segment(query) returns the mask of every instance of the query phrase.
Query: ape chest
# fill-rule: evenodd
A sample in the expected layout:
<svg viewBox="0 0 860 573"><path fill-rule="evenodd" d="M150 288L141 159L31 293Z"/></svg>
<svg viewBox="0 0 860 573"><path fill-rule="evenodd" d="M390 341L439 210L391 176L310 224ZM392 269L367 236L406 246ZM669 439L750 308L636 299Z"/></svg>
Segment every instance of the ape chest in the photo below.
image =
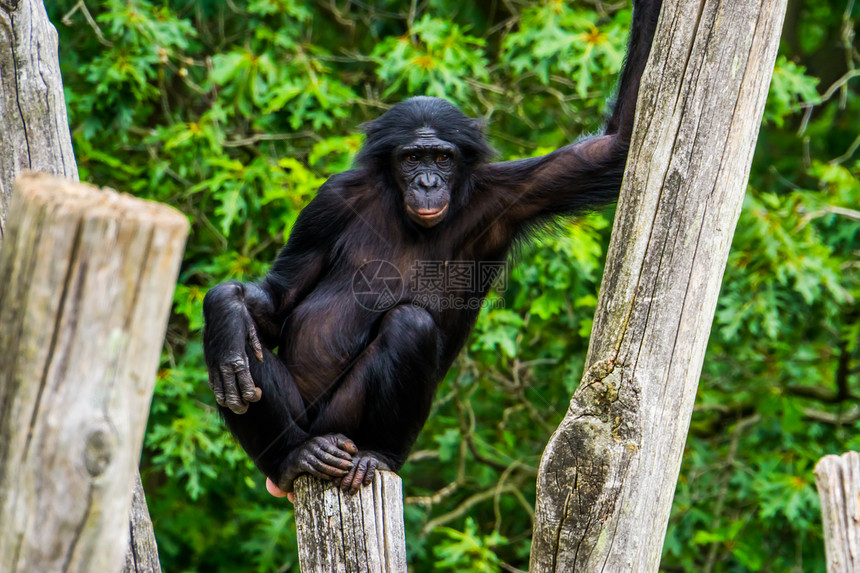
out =
<svg viewBox="0 0 860 573"><path fill-rule="evenodd" d="M447 298L467 300L482 296L490 287L496 274L496 265L474 260L418 254L413 256L385 257L364 257L356 261L352 267L352 289L359 303L366 303L365 299L384 298L388 304L406 303L427 306L426 301Z"/></svg>
<svg viewBox="0 0 860 573"><path fill-rule="evenodd" d="M483 284L485 282L482 276L483 266L481 262L473 260L442 259L420 259L412 261L406 270L404 281L409 292L416 296L433 295L453 295L468 296L484 291Z"/></svg>

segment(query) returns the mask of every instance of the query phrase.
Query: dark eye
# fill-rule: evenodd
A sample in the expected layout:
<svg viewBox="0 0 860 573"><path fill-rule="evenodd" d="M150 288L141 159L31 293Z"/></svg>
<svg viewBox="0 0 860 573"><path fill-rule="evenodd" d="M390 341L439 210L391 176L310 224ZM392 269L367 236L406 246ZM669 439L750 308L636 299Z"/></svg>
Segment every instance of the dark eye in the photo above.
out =
<svg viewBox="0 0 860 573"><path fill-rule="evenodd" d="M419 157L418 155L413 153L408 155L404 158L404 161L411 163L415 163L419 161Z"/></svg>
<svg viewBox="0 0 860 573"><path fill-rule="evenodd" d="M450 159L450 155L446 153L442 153L437 156L436 161L438 163L445 163L449 161Z"/></svg>

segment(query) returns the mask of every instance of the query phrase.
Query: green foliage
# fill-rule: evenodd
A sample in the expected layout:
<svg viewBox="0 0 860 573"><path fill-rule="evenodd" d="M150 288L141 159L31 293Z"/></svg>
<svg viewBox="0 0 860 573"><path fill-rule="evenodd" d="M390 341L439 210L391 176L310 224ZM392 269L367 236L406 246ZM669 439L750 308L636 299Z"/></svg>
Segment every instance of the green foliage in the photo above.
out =
<svg viewBox="0 0 860 573"><path fill-rule="evenodd" d="M443 537L433 551L438 560L435 565L435 570L442 571L453 571L467 573L495 573L501 571L499 564L499 559L493 548L507 540L496 531L484 536L478 534L474 518L468 517L465 522L463 531L447 527L441 527L437 530Z"/></svg>
<svg viewBox="0 0 860 573"><path fill-rule="evenodd" d="M143 473L165 571L298 571L292 508L266 494L262 477L222 429L208 385L201 350L201 303L207 288L226 279L252 280L265 273L301 209L329 175L349 168L362 141L357 127L400 99L420 93L447 97L483 119L503 159L544 153L600 126L621 63L631 14L629 6L557 1L479 3L445 0L414 4L413 13L400 2L307 3L296 0L171 1L63 0L47 4L60 35L60 54L74 143L83 179L175 205L192 223L145 442ZM856 148L860 77L842 75L860 64L852 35L860 4L833 0L816 3L798 1L785 30L745 201L724 279L666 540L663 564L672 571L824 571L819 511L811 470L821 455L858 448L860 352L860 153ZM404 469L409 563L413 571L494 571L527 568L538 460L581 375L613 213L607 212L564 223L518 252L506 283L492 295L504 304L485 309L470 341L443 384L412 459Z"/></svg>
<svg viewBox="0 0 860 573"><path fill-rule="evenodd" d="M483 39L464 34L459 25L426 15L403 36L386 38L372 51L372 57L379 65L377 72L379 78L390 85L384 90L383 95L388 96L402 91L405 86L406 93L421 93L432 96L450 98L456 102L465 101L473 95L466 80L486 80L488 76L487 63L481 50L485 43Z"/></svg>
<svg viewBox="0 0 860 573"><path fill-rule="evenodd" d="M584 99L594 83L594 74L609 78L620 69L623 61L625 41L630 22L630 10L618 11L612 21L598 28L601 18L597 13L584 9L575 9L560 1L552 1L528 8L521 13L520 29L505 37L503 62L509 65L517 75L527 71L536 74L542 84L550 84L550 74L573 78L578 96ZM605 98L605 93L596 96Z"/></svg>
<svg viewBox="0 0 860 573"><path fill-rule="evenodd" d="M819 103L818 93L816 89L818 82L817 78L807 75L805 68L787 59L785 55L779 55L773 73L769 95L765 111L765 120L774 122L777 127L783 127L785 119L791 115L800 111L803 105L808 105Z"/></svg>

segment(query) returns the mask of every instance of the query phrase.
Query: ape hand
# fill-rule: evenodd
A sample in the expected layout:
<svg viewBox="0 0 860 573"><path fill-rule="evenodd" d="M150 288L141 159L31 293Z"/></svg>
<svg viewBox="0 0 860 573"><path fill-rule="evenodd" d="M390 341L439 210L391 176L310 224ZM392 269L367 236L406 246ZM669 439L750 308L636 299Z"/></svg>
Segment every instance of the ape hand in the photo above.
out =
<svg viewBox="0 0 860 573"><path fill-rule="evenodd" d="M263 353L254 322L244 303L242 285L234 282L228 282L217 286L209 291L204 300L204 315L206 319L206 327L204 333L204 353L209 374L209 384L215 395L216 402L237 414L244 414L248 409L248 403L260 401L262 393L255 385L251 376L249 361L246 348L250 348L257 360L263 361Z"/></svg>
<svg viewBox="0 0 860 573"><path fill-rule="evenodd" d="M293 491L293 482L301 473L308 473L321 479L334 480L348 475L354 466L354 456L358 453L358 449L353 441L341 434L328 434L314 437L308 440L289 454L282 467L282 474L277 483L278 488L283 491L289 493Z"/></svg>
<svg viewBox="0 0 860 573"><path fill-rule="evenodd" d="M353 457L353 466L345 476L334 480L335 484L343 491L353 494L357 493L361 485L368 485L372 482L374 474L376 470L390 470L389 466L380 456L373 452L369 451L361 451Z"/></svg>

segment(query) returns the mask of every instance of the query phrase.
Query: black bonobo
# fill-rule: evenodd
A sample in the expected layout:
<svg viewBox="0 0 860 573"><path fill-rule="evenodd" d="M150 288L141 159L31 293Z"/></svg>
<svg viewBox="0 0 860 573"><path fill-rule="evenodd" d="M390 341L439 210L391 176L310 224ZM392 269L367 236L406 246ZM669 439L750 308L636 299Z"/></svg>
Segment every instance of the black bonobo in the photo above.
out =
<svg viewBox="0 0 860 573"><path fill-rule="evenodd" d="M420 261L504 261L513 241L556 216L580 213L616 201L628 152L639 81L648 56L660 8L660 0L639 0L635 5L630 42L616 100L603 134L585 138L542 157L491 163L493 151L484 138L481 124L441 98L416 97L398 104L366 126L366 140L353 170L331 177L299 215L287 242L264 279L256 283L225 282L211 289L204 299L204 347L211 385L228 427L260 469L284 492L291 492L294 479L303 472L332 481L352 493L371 481L375 469L400 469L428 416L435 390L468 337L490 285L485 281L454 293L466 304L442 306L427 303L426 281L415 280ZM366 293L385 293L372 302Z"/></svg>

